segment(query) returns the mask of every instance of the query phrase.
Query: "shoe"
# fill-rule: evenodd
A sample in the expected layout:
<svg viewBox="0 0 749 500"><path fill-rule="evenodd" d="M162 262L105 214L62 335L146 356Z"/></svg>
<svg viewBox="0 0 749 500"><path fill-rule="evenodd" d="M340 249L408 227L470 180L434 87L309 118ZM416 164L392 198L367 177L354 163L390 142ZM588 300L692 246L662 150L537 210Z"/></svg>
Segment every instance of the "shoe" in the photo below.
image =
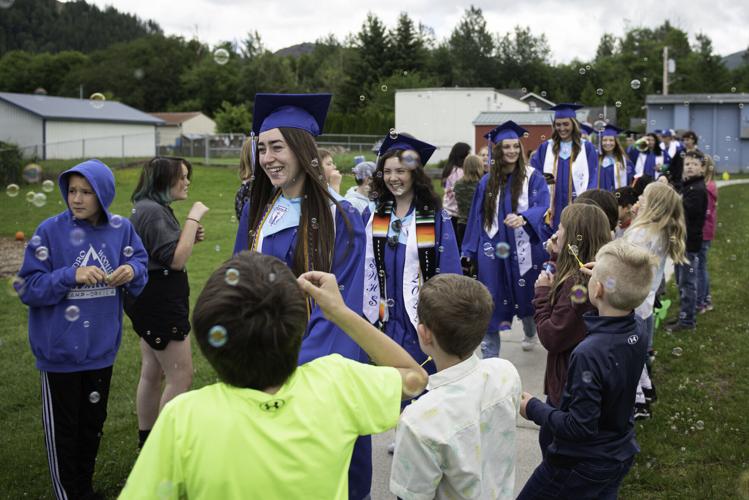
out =
<svg viewBox="0 0 749 500"><path fill-rule="evenodd" d="M392 442L388 445L387 450L388 454L392 455L394 454L395 446L395 442Z"/></svg>
<svg viewBox="0 0 749 500"><path fill-rule="evenodd" d="M678 324L680 320L678 317L665 321L663 324L666 328L667 327L673 326Z"/></svg>
<svg viewBox="0 0 749 500"><path fill-rule="evenodd" d="M713 304L709 303L706 303L703 309L704 312L709 312L714 310L714 308Z"/></svg>
<svg viewBox="0 0 749 500"><path fill-rule="evenodd" d="M634 420L642 420L651 418L652 414L648 402L644 403L635 403Z"/></svg>
<svg viewBox="0 0 749 500"><path fill-rule="evenodd" d="M643 387L642 389L647 403L653 402L657 400L657 396L656 391L654 384L653 385L651 381L652 388L648 389Z"/></svg>
<svg viewBox="0 0 749 500"><path fill-rule="evenodd" d="M693 326L684 325L680 323L676 324L671 326L666 326L666 332L671 333L680 333L678 332L694 333L697 327Z"/></svg>
<svg viewBox="0 0 749 500"><path fill-rule="evenodd" d="M533 350L535 346L538 342L538 338L536 334L532 337L526 337L525 335L521 343L522 350L527 352Z"/></svg>

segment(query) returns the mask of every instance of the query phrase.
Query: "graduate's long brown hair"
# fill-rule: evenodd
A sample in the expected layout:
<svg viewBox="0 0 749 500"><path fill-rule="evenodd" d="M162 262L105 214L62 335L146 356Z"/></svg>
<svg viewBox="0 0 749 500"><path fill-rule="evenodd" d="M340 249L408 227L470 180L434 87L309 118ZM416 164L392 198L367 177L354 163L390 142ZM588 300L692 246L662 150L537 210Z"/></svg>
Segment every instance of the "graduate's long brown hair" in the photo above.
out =
<svg viewBox="0 0 749 500"><path fill-rule="evenodd" d="M331 272L333 263L333 252L335 244L335 221L329 205L334 204L344 220L349 236L353 237L351 224L345 212L333 196L329 193L317 147L311 134L300 129L292 128L278 128L288 146L296 157L301 171L306 174L302 191L301 214L297 235L292 269L297 276L308 270ZM256 232L263 216L277 191L258 163L254 178L251 182L249 201L249 228ZM345 258L346 252L337 259ZM256 145L256 154L255 158L259 158Z"/></svg>
<svg viewBox="0 0 749 500"><path fill-rule="evenodd" d="M490 165L489 177L486 188L483 203L484 216L483 217L483 223L485 228L491 228L495 217L497 208L497 195L504 190L509 177L511 177L511 208L514 213L517 208L517 203L523 188L526 171L524 159L525 155L522 143L520 141L520 153L512 171L508 174L503 174L502 170L505 165L503 157L502 145L504 141L500 141L493 146L492 153L493 164ZM503 221L498 221L499 225Z"/></svg>

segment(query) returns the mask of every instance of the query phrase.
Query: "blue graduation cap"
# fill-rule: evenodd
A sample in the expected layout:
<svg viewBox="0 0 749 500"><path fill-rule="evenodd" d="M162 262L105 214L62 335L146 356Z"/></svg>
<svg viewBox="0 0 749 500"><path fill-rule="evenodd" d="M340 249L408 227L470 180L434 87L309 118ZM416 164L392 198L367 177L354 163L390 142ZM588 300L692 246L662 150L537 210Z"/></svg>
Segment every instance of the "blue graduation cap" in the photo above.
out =
<svg viewBox="0 0 749 500"><path fill-rule="evenodd" d="M421 160L421 164L425 165L436 149L436 147L405 134L399 134L393 139L390 134L386 136L378 152L378 157L383 155L388 152L394 150L415 150L419 155Z"/></svg>
<svg viewBox="0 0 749 500"><path fill-rule="evenodd" d="M255 96L252 131L256 134L276 128L295 128L304 130L315 136L319 135L322 131L332 96L328 93L316 94L281 94L259 93Z"/></svg>
<svg viewBox="0 0 749 500"><path fill-rule="evenodd" d="M495 128L483 136L491 143L495 144L506 139L518 139L528 132L527 130L518 125L513 120L508 120Z"/></svg>
<svg viewBox="0 0 749 500"><path fill-rule="evenodd" d="M661 135L665 137L672 137L673 135L673 131L670 129L664 129L660 131Z"/></svg>
<svg viewBox="0 0 749 500"><path fill-rule="evenodd" d="M587 124L583 123L584 124L580 124L580 128L588 135L592 135L596 132L595 129L591 126Z"/></svg>
<svg viewBox="0 0 749 500"><path fill-rule="evenodd" d="M623 132L623 129L621 129L615 126L608 124L607 123L601 134L604 137L616 137Z"/></svg>
<svg viewBox="0 0 749 500"><path fill-rule="evenodd" d="M561 103L549 108L555 111L554 119L569 118L576 119L576 115L575 111L583 107L584 106L576 104L568 103Z"/></svg>

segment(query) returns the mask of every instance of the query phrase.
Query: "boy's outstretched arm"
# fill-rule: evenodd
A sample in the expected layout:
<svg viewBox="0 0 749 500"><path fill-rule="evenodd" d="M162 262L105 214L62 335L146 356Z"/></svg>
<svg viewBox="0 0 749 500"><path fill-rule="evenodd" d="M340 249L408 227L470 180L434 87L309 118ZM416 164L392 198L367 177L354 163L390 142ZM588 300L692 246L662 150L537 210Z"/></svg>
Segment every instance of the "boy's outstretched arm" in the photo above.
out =
<svg viewBox="0 0 749 500"><path fill-rule="evenodd" d="M362 317L358 315L346 306L340 293L335 275L318 271L306 272L298 278L299 285L304 292L314 299L327 318L343 330L363 349L376 364L383 366L390 366L396 368L400 371L403 384L402 389L403 399L410 399L420 394L426 386L428 379L427 373L404 349Z"/></svg>

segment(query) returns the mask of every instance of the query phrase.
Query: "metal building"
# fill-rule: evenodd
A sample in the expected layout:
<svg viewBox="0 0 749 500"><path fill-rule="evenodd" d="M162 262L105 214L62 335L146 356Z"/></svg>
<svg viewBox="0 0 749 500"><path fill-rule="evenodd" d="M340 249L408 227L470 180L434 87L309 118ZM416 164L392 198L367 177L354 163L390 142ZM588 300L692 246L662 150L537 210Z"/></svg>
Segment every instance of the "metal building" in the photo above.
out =
<svg viewBox="0 0 749 500"><path fill-rule="evenodd" d="M698 146L704 153L712 155L718 171L739 172L749 171L749 93L729 93L727 94L696 94L650 95L646 96L647 118L647 132L659 129L673 129L678 132L693 130L699 138Z"/></svg>
<svg viewBox="0 0 749 500"><path fill-rule="evenodd" d="M147 157L155 155L157 143L156 126L165 123L160 119L118 102L68 98L42 95L0 92L0 140L18 145L26 156L42 159L72 159L97 157L102 158Z"/></svg>

